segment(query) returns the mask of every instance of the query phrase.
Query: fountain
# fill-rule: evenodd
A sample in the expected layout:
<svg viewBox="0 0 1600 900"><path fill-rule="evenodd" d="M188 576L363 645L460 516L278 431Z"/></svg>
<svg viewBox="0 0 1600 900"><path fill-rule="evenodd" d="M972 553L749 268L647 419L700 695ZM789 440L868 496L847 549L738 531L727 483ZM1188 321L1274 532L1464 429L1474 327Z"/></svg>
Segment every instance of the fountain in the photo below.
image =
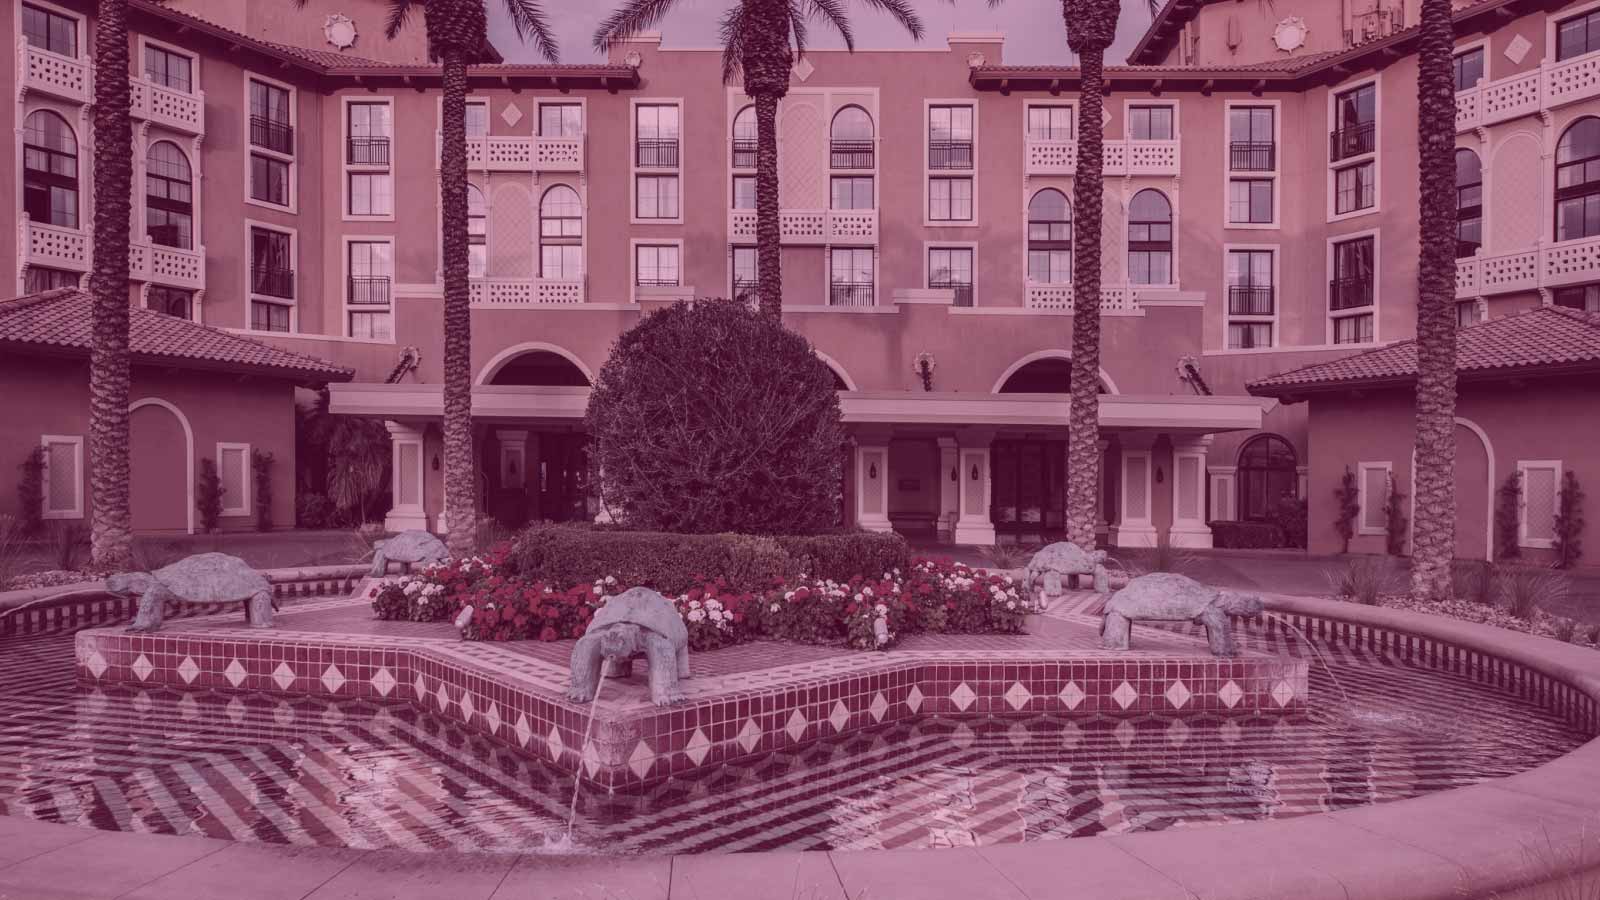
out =
<svg viewBox="0 0 1600 900"><path fill-rule="evenodd" d="M583 759L589 748L596 711L606 676L605 666L601 666L583 737L578 749L579 762L574 777L574 786L569 808L568 820L565 832L560 837L552 838L547 835L544 850L553 853L564 853L571 852L573 845L572 834L574 827L577 803L583 775Z"/></svg>

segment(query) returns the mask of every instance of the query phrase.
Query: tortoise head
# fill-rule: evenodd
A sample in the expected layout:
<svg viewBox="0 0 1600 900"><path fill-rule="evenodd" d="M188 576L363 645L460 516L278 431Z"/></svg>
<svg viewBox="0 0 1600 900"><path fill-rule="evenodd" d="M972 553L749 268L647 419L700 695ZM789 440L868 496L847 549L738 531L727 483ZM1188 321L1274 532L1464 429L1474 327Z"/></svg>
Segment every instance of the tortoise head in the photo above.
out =
<svg viewBox="0 0 1600 900"><path fill-rule="evenodd" d="M139 572L113 574L105 579L105 590L109 593L124 597L138 596L147 592L154 583L154 578L148 573Z"/></svg>
<svg viewBox="0 0 1600 900"><path fill-rule="evenodd" d="M1223 611L1232 616L1253 617L1260 615L1264 610L1264 604L1258 595L1222 591L1219 596L1217 603Z"/></svg>
<svg viewBox="0 0 1600 900"><path fill-rule="evenodd" d="M606 629L602 634L600 640L602 656L608 658L624 658L629 657L643 649L643 645L641 629L638 625L630 623L621 623Z"/></svg>

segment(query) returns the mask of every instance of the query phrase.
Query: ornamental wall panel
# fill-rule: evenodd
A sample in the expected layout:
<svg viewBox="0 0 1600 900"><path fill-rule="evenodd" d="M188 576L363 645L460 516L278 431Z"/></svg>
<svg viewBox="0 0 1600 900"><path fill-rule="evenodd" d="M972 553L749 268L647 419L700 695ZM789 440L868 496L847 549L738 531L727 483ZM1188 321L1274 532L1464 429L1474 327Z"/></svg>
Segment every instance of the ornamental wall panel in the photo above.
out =
<svg viewBox="0 0 1600 900"><path fill-rule="evenodd" d="M1535 245L1542 235L1543 223L1542 197L1549 192L1544 180L1540 141L1530 133L1519 132L1505 138L1494 151L1489 189L1491 194L1486 217L1486 250L1497 254L1521 250Z"/></svg>
<svg viewBox="0 0 1600 900"><path fill-rule="evenodd" d="M527 278L534 274L533 257L534 250L536 209L528 187L517 181L507 181L494 186L490 198L486 244L487 274L492 277Z"/></svg>
<svg viewBox="0 0 1600 900"><path fill-rule="evenodd" d="M822 98L808 96L785 102L781 110L780 134L784 137L779 143L780 207L784 209L817 210L827 209L829 205L826 162L824 154L828 125L818 105Z"/></svg>

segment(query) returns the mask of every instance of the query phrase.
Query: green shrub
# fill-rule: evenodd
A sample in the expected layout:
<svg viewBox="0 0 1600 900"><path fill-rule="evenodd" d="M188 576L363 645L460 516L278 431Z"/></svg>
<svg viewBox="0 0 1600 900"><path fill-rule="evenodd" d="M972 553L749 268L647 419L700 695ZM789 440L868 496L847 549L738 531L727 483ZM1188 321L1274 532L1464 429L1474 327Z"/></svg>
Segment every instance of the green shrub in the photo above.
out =
<svg viewBox="0 0 1600 900"><path fill-rule="evenodd" d="M31 536L39 534L43 527L45 451L43 447L33 447L28 452L24 460L19 466L21 473L17 487L19 514L17 525L23 535Z"/></svg>
<svg viewBox="0 0 1600 900"><path fill-rule="evenodd" d="M81 546L87 543L88 529L79 522L56 522L51 531L56 568L65 571L76 571L78 552Z"/></svg>
<svg viewBox="0 0 1600 900"><path fill-rule="evenodd" d="M1520 472L1515 471L1509 474L1498 490L1494 518L1496 553L1496 559L1514 559L1520 557L1519 526L1519 514L1522 490Z"/></svg>
<svg viewBox="0 0 1600 900"><path fill-rule="evenodd" d="M1496 576L1493 564L1487 561L1458 561L1453 564L1452 571L1453 594L1456 599L1468 601L1487 606L1492 606L1496 603L1494 593Z"/></svg>
<svg viewBox="0 0 1600 900"><path fill-rule="evenodd" d="M1407 495L1400 491L1396 482L1391 478L1389 482L1389 495L1384 507L1385 519L1386 552L1394 556L1405 556L1409 521L1404 509L1404 501Z"/></svg>
<svg viewBox="0 0 1600 900"><path fill-rule="evenodd" d="M270 531L272 527L273 484L271 474L274 458L273 454L256 449L251 452L252 475L254 483L254 496L256 527L258 531Z"/></svg>
<svg viewBox="0 0 1600 900"><path fill-rule="evenodd" d="M1359 488L1356 474L1346 467L1339 487L1334 490L1339 510L1335 522L1335 528L1342 541L1342 553L1349 554L1349 545L1355 533L1354 523L1360 510L1359 499Z"/></svg>
<svg viewBox="0 0 1600 900"><path fill-rule="evenodd" d="M1308 517L1308 500L1286 496L1281 498L1269 514L1273 524L1277 525L1282 532L1285 547L1303 549L1307 547L1309 526Z"/></svg>
<svg viewBox="0 0 1600 900"><path fill-rule="evenodd" d="M321 529L329 527L335 523L337 516L337 509L332 500L322 493L301 491L296 500L296 522L299 527L310 529Z"/></svg>
<svg viewBox="0 0 1600 900"><path fill-rule="evenodd" d="M197 510L200 514L202 527L207 534L217 530L223 506L223 497L226 492L222 485L215 461L209 458L202 458L195 499Z"/></svg>
<svg viewBox="0 0 1600 900"><path fill-rule="evenodd" d="M1582 556L1581 539L1585 524L1582 506L1585 495L1575 474L1570 469L1564 474L1558 500L1558 508L1555 520L1555 548L1558 567L1565 569L1575 565Z"/></svg>
<svg viewBox="0 0 1600 900"><path fill-rule="evenodd" d="M1326 575L1332 592L1336 597L1348 599L1367 605L1377 605L1384 594L1392 592L1395 584L1393 565L1388 558L1379 556L1362 556L1350 560L1342 569L1330 570Z"/></svg>
<svg viewBox="0 0 1600 900"><path fill-rule="evenodd" d="M825 579L846 580L857 575L875 577L909 566L912 557L910 547L904 538L898 534L859 531L803 536L779 536L774 539L800 566L801 572Z"/></svg>
<svg viewBox="0 0 1600 900"><path fill-rule="evenodd" d="M1282 526L1275 522L1231 521L1216 521L1209 523L1215 547L1227 549L1262 549L1279 548L1289 545Z"/></svg>

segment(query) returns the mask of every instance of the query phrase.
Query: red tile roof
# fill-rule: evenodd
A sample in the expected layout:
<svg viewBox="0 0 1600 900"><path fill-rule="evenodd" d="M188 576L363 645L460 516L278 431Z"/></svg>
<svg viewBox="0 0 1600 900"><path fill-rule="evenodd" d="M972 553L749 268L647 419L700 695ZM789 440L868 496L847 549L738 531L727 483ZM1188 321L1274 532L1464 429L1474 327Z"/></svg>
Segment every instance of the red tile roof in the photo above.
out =
<svg viewBox="0 0 1600 900"><path fill-rule="evenodd" d="M258 340L142 308L130 310L130 352L135 362L187 368L236 371L309 383L343 382L353 380L354 371L310 356L275 347ZM78 289L62 288L0 302L0 346L10 352L78 356L86 355L90 350L92 296Z"/></svg>
<svg viewBox="0 0 1600 900"><path fill-rule="evenodd" d="M1600 314L1547 305L1527 312L1482 322L1457 332L1457 370L1459 380L1496 380L1518 375L1532 375L1600 371ZM1324 363L1315 364L1255 381L1246 386L1250 393L1262 396L1291 397L1308 393L1363 387L1404 385L1413 382L1417 369L1416 340L1409 340Z"/></svg>

